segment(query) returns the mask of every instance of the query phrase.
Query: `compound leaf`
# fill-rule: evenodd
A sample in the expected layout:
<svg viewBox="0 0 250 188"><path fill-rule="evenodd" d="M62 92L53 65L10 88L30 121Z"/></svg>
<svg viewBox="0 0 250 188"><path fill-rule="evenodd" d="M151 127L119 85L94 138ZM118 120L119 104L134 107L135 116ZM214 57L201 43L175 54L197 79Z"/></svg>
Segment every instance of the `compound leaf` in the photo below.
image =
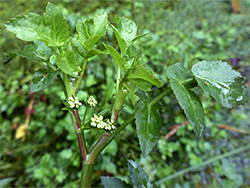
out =
<svg viewBox="0 0 250 188"><path fill-rule="evenodd" d="M149 103L145 101L140 100L137 104L135 108L135 112L136 112L135 116L136 122L137 132L139 139L139 141L143 155L146 157L153 149L160 135L161 124L161 120L159 111L157 107L153 105L153 106Z"/></svg>
<svg viewBox="0 0 250 188"><path fill-rule="evenodd" d="M60 72L58 71L52 71L48 69L41 69L34 73L33 78L31 82L30 91L31 93L39 91L47 87L53 80L57 75Z"/></svg>
<svg viewBox="0 0 250 188"><path fill-rule="evenodd" d="M12 19L8 22L5 25L7 29L8 30L13 33L16 34L16 37L22 40L27 41L37 41L35 40L47 41L49 40L48 36L49 32L49 28L44 24L44 20L43 17L37 14L33 13L28 13L30 14L16 16L16 17Z"/></svg>
<svg viewBox="0 0 250 188"><path fill-rule="evenodd" d="M184 87L186 86L182 84L183 81L191 76L191 74L190 70L184 67L183 64L177 63L175 64L170 66L167 70L167 75L170 80L170 85L176 97L178 102L183 110L185 114L190 121L191 124L194 128L195 133L200 137L204 128L204 114L202 106L198 97L190 88Z"/></svg>
<svg viewBox="0 0 250 188"><path fill-rule="evenodd" d="M234 108L236 105L243 104L248 101L247 91L244 85L243 79L238 71L232 70L232 67L225 62L219 61L201 61L196 64L192 67L192 71L198 83L202 89L214 97L216 101L225 107Z"/></svg>
<svg viewBox="0 0 250 188"><path fill-rule="evenodd" d="M50 48L48 48L44 42L38 41L34 41L34 42L24 47L24 49L20 52L16 53L19 55L25 58L26 58L37 61L45 61L49 59L49 58L52 54Z"/></svg>
<svg viewBox="0 0 250 188"><path fill-rule="evenodd" d="M49 26L50 30L49 36L50 40L48 42L48 46L62 46L69 36L67 20L66 20L61 12L56 6L49 2L47 5L45 15L44 14L46 24Z"/></svg>
<svg viewBox="0 0 250 188"><path fill-rule="evenodd" d="M106 33L108 22L107 18L108 16L106 12L102 13L101 13L94 16L94 18L90 19L85 22L80 21L80 20L77 22L76 29L78 33L78 38L81 44L88 50L90 50Z"/></svg>
<svg viewBox="0 0 250 188"><path fill-rule="evenodd" d="M137 31L137 27L135 23L131 20L127 18L122 17L119 21L115 28L112 24L111 26L114 32L120 47L121 51L121 55L124 56L128 47L131 43L134 38L135 38Z"/></svg>
<svg viewBox="0 0 250 188"><path fill-rule="evenodd" d="M145 171L135 162L131 160L128 160L128 165L130 177L133 183L133 187L136 188L151 188L154 186L150 183L149 178Z"/></svg>
<svg viewBox="0 0 250 188"><path fill-rule="evenodd" d="M69 75L73 77L78 77L78 73L80 70L80 69L77 64L76 59L74 52L70 51L68 51L63 55L58 55L56 59L56 62L59 68L64 72Z"/></svg>

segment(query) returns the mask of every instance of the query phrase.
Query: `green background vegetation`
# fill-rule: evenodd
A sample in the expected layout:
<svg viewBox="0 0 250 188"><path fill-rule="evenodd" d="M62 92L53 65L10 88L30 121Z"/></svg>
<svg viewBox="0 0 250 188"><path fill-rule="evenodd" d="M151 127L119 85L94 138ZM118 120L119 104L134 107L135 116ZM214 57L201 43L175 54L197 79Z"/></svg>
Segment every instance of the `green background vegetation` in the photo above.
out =
<svg viewBox="0 0 250 188"><path fill-rule="evenodd" d="M79 1L63 0L65 1L50 1L60 7L70 26L70 32L75 34L75 24L78 19L84 20L99 12L107 11L111 22L116 23L116 16L128 17L135 21L138 27L138 34L150 32L148 36L142 38L135 43L136 50L142 51L143 63L157 74L160 79L167 83L166 68L173 63L180 62L189 68L199 60L223 60L233 65L234 69L240 71L248 86L250 77L250 31L250 0L241 0L240 13L233 13L230 0L211 1L205 0L195 0L187 1L181 0L157 1L153 0L141 1L95 1L91 0ZM19 125L24 124L26 116L25 111L31 99L29 87L33 72L45 65L22 58L16 58L7 66L0 65L0 182L10 182L8 186L25 187L77 187L79 183L81 165L81 160L74 130L69 117L61 110L63 97L59 84L55 82L43 91L35 94L34 111L31 116L26 135L25 141L15 140L15 133ZM100 176L115 176L129 182L127 163L127 158L137 161L149 175L151 181L155 182L180 170L201 163L219 155L249 144L250 140L249 122L250 112L249 103L231 110L223 108L207 95L202 93L201 98L205 113L206 129L201 139L196 137L173 95L166 97L161 101L162 135L155 149L148 157L144 158L141 154L134 123L127 127L116 140L111 143L98 159L95 170L93 186L101 186ZM248 150L223 159L170 180L161 184L162 187L250 187L250 155ZM96 58L92 58L87 67L85 83L86 91L81 90L78 94L80 100L86 98L88 93L93 95L99 100L99 107L107 106L115 87L112 60L106 55ZM0 0L0 38L1 60L4 52L22 49L24 42L15 38L13 34L5 30L3 23L9 20L16 15L31 12L42 13L48 1L30 0L31 1L17 0L6 1ZM128 100L121 116L121 121L127 119L126 114L132 111ZM88 144L91 145L98 136L93 132L87 132ZM153 97L170 86L166 84L162 89L154 88L149 94ZM176 134L167 139L164 138L176 125L180 125ZM220 124L238 128L242 132L220 128ZM116 45L112 31L108 32L106 39Z"/></svg>

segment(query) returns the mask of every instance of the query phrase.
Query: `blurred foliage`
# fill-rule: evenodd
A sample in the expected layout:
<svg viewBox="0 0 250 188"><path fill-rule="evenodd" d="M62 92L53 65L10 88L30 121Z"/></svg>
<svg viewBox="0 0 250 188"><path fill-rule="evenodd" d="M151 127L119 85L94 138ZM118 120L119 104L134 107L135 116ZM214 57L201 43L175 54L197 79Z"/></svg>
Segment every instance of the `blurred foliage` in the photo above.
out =
<svg viewBox="0 0 250 188"><path fill-rule="evenodd" d="M53 0L52 2L61 8L70 25L70 32L74 33L77 19L85 19L96 13L106 11L113 23L116 16L123 16L131 18L138 24L139 34L150 32L148 36L142 38L135 43L135 49L141 50L144 63L158 74L159 78L167 82L166 67L176 62L184 63L185 67L190 67L199 60L223 60L232 64L244 76L249 91L250 68L249 53L250 35L249 31L250 23L250 0L241 0L239 13L233 13L230 0L210 1L206 0L198 1L171 0L125 1L93 1ZM59 84L55 83L43 91L35 94L35 99L25 141L15 140L15 133L19 126L25 123L28 105L31 99L29 88L31 76L43 63L32 62L21 58L16 58L6 66L0 65L0 180L0 184L19 187L78 187L81 167L81 162L75 133L69 117L61 110L63 97ZM223 108L207 95L203 93L202 99L206 117L206 132L200 140L196 137L173 95L166 97L161 101L162 135L153 153L146 158L141 155L134 124L129 125L116 140L111 143L100 156L95 167L94 182L93 186L100 186L100 176L116 176L128 182L127 159L132 159L137 161L149 175L150 180L154 182L179 170L199 163L217 155L249 143L249 122L250 112L249 103L231 110ZM202 169L188 173L161 185L163 187L246 187L250 186L250 158L249 151L224 160L217 162ZM108 100L114 92L115 85L113 72L114 68L108 56L100 56L91 60L87 67L86 78L84 84L87 89L78 93L78 97L83 100L90 93L97 98L102 109L108 105ZM0 58L4 57L3 52L22 49L23 43L5 30L3 23L16 15L31 12L42 13L48 1L32 0L28 1L20 0L2 1L0 3L0 36ZM99 135L93 132L87 132L88 147L93 144ZM126 106L123 110L120 122L126 119L126 114L131 112L131 104L126 100ZM220 124L244 130L246 134L234 131L218 128ZM179 125L176 133L167 139L163 136L170 132L175 125ZM110 30L106 39L114 44L114 36ZM151 96L155 96L162 91L154 87ZM81 108L80 115L84 113L85 108ZM200 88L195 91L200 94Z"/></svg>

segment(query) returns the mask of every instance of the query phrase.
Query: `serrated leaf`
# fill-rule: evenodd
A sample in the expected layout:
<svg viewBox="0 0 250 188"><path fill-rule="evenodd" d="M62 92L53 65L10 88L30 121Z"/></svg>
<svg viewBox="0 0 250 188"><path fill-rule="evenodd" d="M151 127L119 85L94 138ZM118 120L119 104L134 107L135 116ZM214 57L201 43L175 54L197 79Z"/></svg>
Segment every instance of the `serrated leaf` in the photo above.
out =
<svg viewBox="0 0 250 188"><path fill-rule="evenodd" d="M139 65L134 66L129 73L127 78L134 81L135 80L143 80L149 82L149 83L154 85L158 87L162 87L163 86L163 82L154 76L153 72L152 72L143 66L144 65L139 64Z"/></svg>
<svg viewBox="0 0 250 188"><path fill-rule="evenodd" d="M174 80L170 80L170 84L173 91L181 107L184 111L185 114L189 120L191 125L194 127L194 130L198 137L200 137L204 128L204 114L202 106L198 97L191 89L187 88L179 83L178 81Z"/></svg>
<svg viewBox="0 0 250 188"><path fill-rule="evenodd" d="M88 50L90 50L106 33L106 31L108 23L107 17L108 17L106 12L102 13L101 13L94 16L94 18L88 20L84 23L81 21L80 20L77 22L76 29L78 33L78 38L81 44Z"/></svg>
<svg viewBox="0 0 250 188"><path fill-rule="evenodd" d="M17 55L17 53L13 52L9 52L11 53L3 53L3 65L5 65L11 62Z"/></svg>
<svg viewBox="0 0 250 188"><path fill-rule="evenodd" d="M131 188L133 187L123 181L117 178L111 177L106 177L102 176L101 178L102 184L103 184L105 188L130 188L131 186Z"/></svg>
<svg viewBox="0 0 250 188"><path fill-rule="evenodd" d="M176 80L181 83L182 82L190 78L193 78L192 72L189 69L185 68L183 64L179 63L176 63L168 67L167 72L167 77L170 79Z"/></svg>
<svg viewBox="0 0 250 188"><path fill-rule="evenodd" d="M204 114L202 106L198 97L190 88L185 87L182 83L184 80L189 78L191 73L190 70L184 67L183 64L177 63L175 64L170 66L167 70L167 75L170 80L170 85L176 97L178 102L183 110L185 114L190 121L190 123L194 128L195 133L200 137L202 132L204 128Z"/></svg>
<svg viewBox="0 0 250 188"><path fill-rule="evenodd" d="M120 54L112 47L108 45L105 45L104 43L105 48L109 51L110 55L117 65L124 70L127 70L126 66L126 62L124 58L120 56Z"/></svg>
<svg viewBox="0 0 250 188"><path fill-rule="evenodd" d="M248 100L247 91L244 85L243 79L238 71L232 70L232 67L225 62L217 61L201 61L196 64L192 67L192 71L198 83L202 89L214 97L216 101L225 107L233 108L237 105L246 103Z"/></svg>
<svg viewBox="0 0 250 188"><path fill-rule="evenodd" d="M133 187L136 188L151 188L154 186L150 183L148 175L146 173L137 163L131 160L128 160L128 164L129 172L130 177L133 183Z"/></svg>
<svg viewBox="0 0 250 188"><path fill-rule="evenodd" d="M53 80L57 75L60 72L58 71L52 71L48 69L41 69L37 71L33 76L33 78L31 82L30 91L31 93L39 91L47 87Z"/></svg>
<svg viewBox="0 0 250 188"><path fill-rule="evenodd" d="M135 110L136 114L135 115L137 132L139 139L139 141L143 155L146 157L153 149L160 135L161 124L161 120L159 110L153 104L153 106L149 103L145 101L140 100L137 104Z"/></svg>
<svg viewBox="0 0 250 188"><path fill-rule="evenodd" d="M19 55L25 58L26 58L37 61L45 61L49 59L49 58L52 54L50 48L48 48L44 42L38 41L34 41L34 42L30 44L25 46L25 47L22 51L17 53Z"/></svg>
<svg viewBox="0 0 250 188"><path fill-rule="evenodd" d="M49 26L50 29L49 38L52 39L48 41L48 46L62 46L69 36L67 20L64 17L59 8L56 7L56 6L49 2L46 7L46 11L44 15L46 24Z"/></svg>
<svg viewBox="0 0 250 188"><path fill-rule="evenodd" d="M115 28L112 24L111 26L114 32L120 47L121 51L121 55L124 56L128 47L131 43L134 38L135 38L137 31L137 27L135 23L131 20L127 18L122 17L119 21Z"/></svg>
<svg viewBox="0 0 250 188"><path fill-rule="evenodd" d="M16 34L16 37L22 40L27 41L37 41L35 40L47 41L49 40L48 36L49 32L49 28L45 25L43 17L37 14L33 13L28 13L30 14L17 16L16 17L12 19L8 22L5 25L7 29L8 30L13 33Z"/></svg>
<svg viewBox="0 0 250 188"><path fill-rule="evenodd" d="M61 70L67 74L73 77L78 77L78 73L80 70L80 69L77 64L75 55L72 51L68 51L63 55L58 55L56 59L56 63Z"/></svg>

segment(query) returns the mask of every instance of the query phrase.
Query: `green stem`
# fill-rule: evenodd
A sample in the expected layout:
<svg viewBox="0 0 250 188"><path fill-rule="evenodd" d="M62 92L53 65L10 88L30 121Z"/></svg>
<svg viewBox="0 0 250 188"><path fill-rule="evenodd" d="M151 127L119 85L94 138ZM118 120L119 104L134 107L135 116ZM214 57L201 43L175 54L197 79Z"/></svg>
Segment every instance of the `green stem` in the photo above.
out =
<svg viewBox="0 0 250 188"><path fill-rule="evenodd" d="M120 67L117 68L117 72L116 85L116 93L117 93L119 89L120 77L121 71Z"/></svg>
<svg viewBox="0 0 250 188"><path fill-rule="evenodd" d="M66 73L63 73L63 77L65 88L67 93L67 97L75 96L74 90L72 86L69 81L68 76Z"/></svg>
<svg viewBox="0 0 250 188"><path fill-rule="evenodd" d="M89 108L90 107L86 106L86 110L85 110L82 122L82 126L84 127L85 125L85 121L87 113L87 112Z"/></svg>
<svg viewBox="0 0 250 188"><path fill-rule="evenodd" d="M62 86L66 99L68 99L68 96L66 88L63 80L61 76L61 75L58 74L57 77L59 81Z"/></svg>
<svg viewBox="0 0 250 188"><path fill-rule="evenodd" d="M55 66L53 65L48 61L46 62L48 66L48 67L54 71L56 71L57 70Z"/></svg>
<svg viewBox="0 0 250 188"><path fill-rule="evenodd" d="M57 48L59 51L60 55L63 55L63 52L62 47L57 47Z"/></svg>
<svg viewBox="0 0 250 188"><path fill-rule="evenodd" d="M223 154L210 159L197 165L192 166L188 168L182 170L175 173L160 180L154 183L157 185L161 185L160 184L170 180L179 176L183 175L188 172L199 169L200 168L206 166L211 163L213 163L217 161L221 160L225 158L236 154L244 151L250 149L250 144L245 146L244 146L234 150L230 152L225 153Z"/></svg>
<svg viewBox="0 0 250 188"><path fill-rule="evenodd" d="M92 177L93 171L94 163L83 162L82 168L81 179L80 188L90 188L91 186Z"/></svg>
<svg viewBox="0 0 250 188"><path fill-rule="evenodd" d="M194 78L191 78L187 79L180 83L182 85L184 85L195 82L196 80Z"/></svg>
<svg viewBox="0 0 250 188"><path fill-rule="evenodd" d="M77 93L80 87L81 82L84 75L87 63L88 59L85 59L82 66L82 70L80 75L77 79L75 86L76 89L75 90L76 94Z"/></svg>
<svg viewBox="0 0 250 188"><path fill-rule="evenodd" d="M106 114L106 113L112 109L112 105L107 106L104 110L102 110L99 114L98 112L98 116L102 115L102 116Z"/></svg>
<svg viewBox="0 0 250 188"><path fill-rule="evenodd" d="M150 102L150 105L153 105L163 98L171 92L171 89L168 89L164 91L156 97Z"/></svg>

